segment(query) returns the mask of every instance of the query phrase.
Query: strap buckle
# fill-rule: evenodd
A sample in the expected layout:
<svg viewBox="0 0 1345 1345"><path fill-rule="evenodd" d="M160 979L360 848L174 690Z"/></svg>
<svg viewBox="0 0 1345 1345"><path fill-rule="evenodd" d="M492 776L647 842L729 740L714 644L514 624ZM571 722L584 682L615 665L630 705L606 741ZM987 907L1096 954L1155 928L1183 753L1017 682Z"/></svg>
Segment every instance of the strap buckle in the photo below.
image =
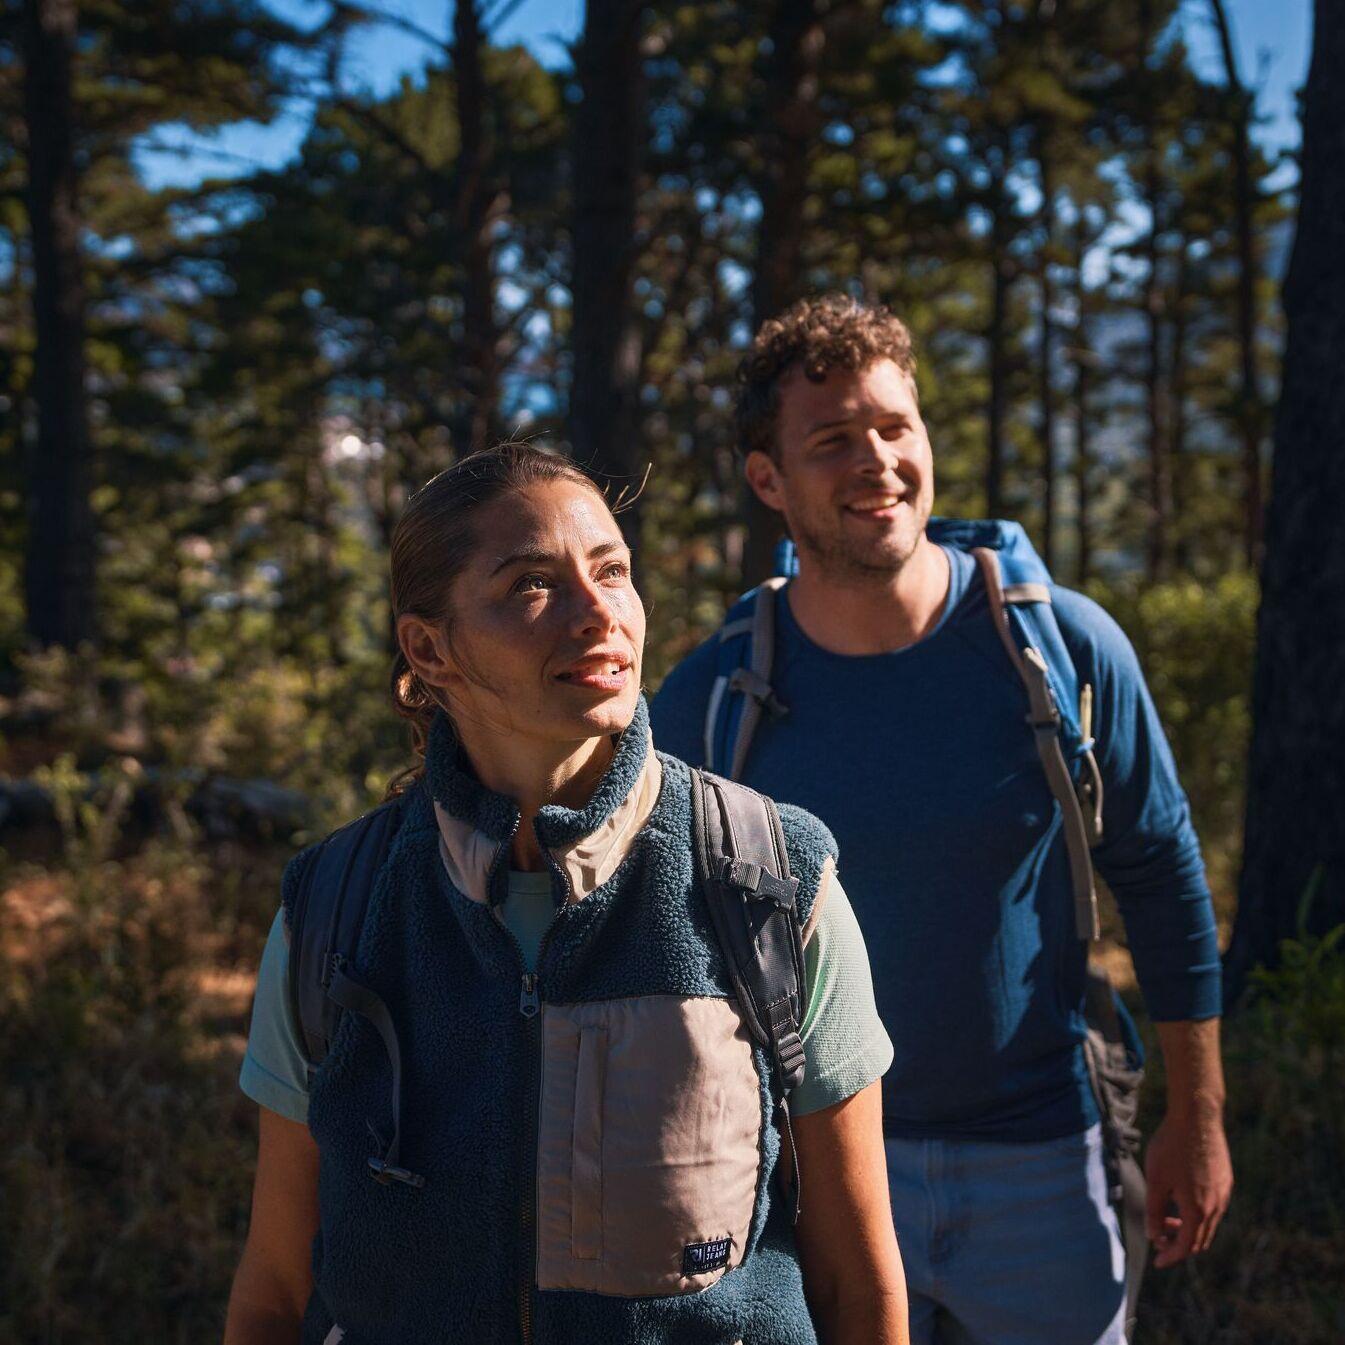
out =
<svg viewBox="0 0 1345 1345"><path fill-rule="evenodd" d="M384 1185L394 1181L417 1189L425 1187L425 1178L402 1167L391 1164L376 1156L370 1156L367 1161L370 1172L374 1179Z"/></svg>
<svg viewBox="0 0 1345 1345"><path fill-rule="evenodd" d="M729 677L728 686L730 691L739 692L747 696L774 718L781 718L788 714L788 707L779 700L771 684L758 673L747 667L737 667Z"/></svg>
<svg viewBox="0 0 1345 1345"><path fill-rule="evenodd" d="M719 856L716 876L721 883L739 889L756 900L769 900L780 912L794 908L799 885L796 878L782 879L753 862L727 856Z"/></svg>
<svg viewBox="0 0 1345 1345"><path fill-rule="evenodd" d="M802 1083L805 1073L806 1053L797 1030L790 1030L777 1036L775 1043L776 1064L779 1070L781 1083L786 1092L790 1092Z"/></svg>

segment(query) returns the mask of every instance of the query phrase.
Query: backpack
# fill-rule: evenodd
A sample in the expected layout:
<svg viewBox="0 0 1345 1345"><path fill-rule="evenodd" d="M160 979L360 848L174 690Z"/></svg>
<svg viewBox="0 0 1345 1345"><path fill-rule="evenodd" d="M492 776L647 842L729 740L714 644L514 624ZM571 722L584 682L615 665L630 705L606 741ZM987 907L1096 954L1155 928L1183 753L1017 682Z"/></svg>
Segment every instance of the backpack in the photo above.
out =
<svg viewBox="0 0 1345 1345"><path fill-rule="evenodd" d="M1009 521L930 518L926 533L933 542L973 554L984 579L992 620L1023 686L1037 753L1060 812L1069 863L1076 933L1087 944L1100 934L1091 848L1103 838L1103 784L1094 753L1092 686L1082 684L1064 641L1051 604L1052 578L1020 525ZM1085 1000L1085 1059L1101 1120L1109 1192L1126 1248L1127 1334L1130 1330L1147 1252L1144 1212L1145 1184L1139 1161L1138 1096L1143 1076L1143 1050L1133 1020L1104 974L1089 968ZM704 722L704 762L734 780L742 775L753 738L764 717L781 718L789 713L772 686L776 605L785 584L798 570L793 544L785 540L776 551L776 576L740 597L729 610L719 633L716 668Z"/></svg>
<svg viewBox="0 0 1345 1345"><path fill-rule="evenodd" d="M693 862L746 1026L771 1061L774 1099L794 1154L791 1196L795 1222L798 1216L800 1184L787 1097L804 1079L805 1057L799 1031L806 1007L802 931L797 906L798 880L791 876L780 818L774 803L754 790L704 771L692 770ZM401 1054L395 1024L382 998L359 979L355 954L376 879L402 823L410 794L423 783L380 805L318 843L302 874L292 906L289 931L289 977L291 1008L311 1076L326 1057L344 1011L365 1017L379 1034L392 1067L392 1136L387 1141L374 1132L375 1152L367 1161L374 1178L422 1188L426 1179L401 1165Z"/></svg>

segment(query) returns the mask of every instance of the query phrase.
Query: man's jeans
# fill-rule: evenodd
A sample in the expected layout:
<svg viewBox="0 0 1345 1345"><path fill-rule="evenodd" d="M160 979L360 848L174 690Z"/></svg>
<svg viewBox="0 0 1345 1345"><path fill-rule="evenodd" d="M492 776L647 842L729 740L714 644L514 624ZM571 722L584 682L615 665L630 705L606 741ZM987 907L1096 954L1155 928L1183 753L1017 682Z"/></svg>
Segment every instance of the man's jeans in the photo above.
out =
<svg viewBox="0 0 1345 1345"><path fill-rule="evenodd" d="M887 1139L886 1148L894 1219L908 1284L912 1345L1124 1345L1124 1256L1116 1217L1107 1199L1099 1126L1061 1139L1029 1143Z"/></svg>

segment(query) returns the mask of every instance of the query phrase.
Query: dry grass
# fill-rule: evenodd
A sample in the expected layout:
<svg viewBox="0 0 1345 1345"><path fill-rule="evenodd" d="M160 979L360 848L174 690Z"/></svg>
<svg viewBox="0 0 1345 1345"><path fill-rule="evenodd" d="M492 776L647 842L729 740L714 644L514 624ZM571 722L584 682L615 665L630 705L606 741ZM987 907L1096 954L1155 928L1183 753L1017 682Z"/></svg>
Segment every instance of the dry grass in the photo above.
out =
<svg viewBox="0 0 1345 1345"><path fill-rule="evenodd" d="M245 1230L255 1139L255 1110L235 1087L257 960L273 910L283 854L236 847L196 850L154 845L126 860L72 867L11 864L0 873L0 1080L0 1345L173 1344L218 1339L228 1285ZM1196 1264L1148 1277L1142 1308L1140 1345L1334 1345L1345 1339L1345 1122L1339 1101L1345 1059L1345 956L1290 967L1228 1028L1229 1128L1238 1178L1234 1206L1213 1251ZM1119 985L1133 985L1127 952L1114 936L1100 951ZM1152 1123L1162 1095L1160 1069L1154 1067L1147 1090Z"/></svg>

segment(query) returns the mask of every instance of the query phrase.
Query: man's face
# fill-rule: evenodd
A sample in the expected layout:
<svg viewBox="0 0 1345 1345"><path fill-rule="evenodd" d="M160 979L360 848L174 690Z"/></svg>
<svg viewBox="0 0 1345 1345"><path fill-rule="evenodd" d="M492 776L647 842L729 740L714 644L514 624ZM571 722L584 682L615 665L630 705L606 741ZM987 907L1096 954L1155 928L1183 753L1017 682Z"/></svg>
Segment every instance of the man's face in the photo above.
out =
<svg viewBox="0 0 1345 1345"><path fill-rule="evenodd" d="M789 372L781 386L776 460L761 452L749 453L746 465L749 480L762 502L783 513L798 548L830 577L857 580L888 578L915 552L933 504L933 466L928 435L920 414L913 384L892 360L881 360L859 371L832 370L821 383L810 381L799 367Z"/></svg>

